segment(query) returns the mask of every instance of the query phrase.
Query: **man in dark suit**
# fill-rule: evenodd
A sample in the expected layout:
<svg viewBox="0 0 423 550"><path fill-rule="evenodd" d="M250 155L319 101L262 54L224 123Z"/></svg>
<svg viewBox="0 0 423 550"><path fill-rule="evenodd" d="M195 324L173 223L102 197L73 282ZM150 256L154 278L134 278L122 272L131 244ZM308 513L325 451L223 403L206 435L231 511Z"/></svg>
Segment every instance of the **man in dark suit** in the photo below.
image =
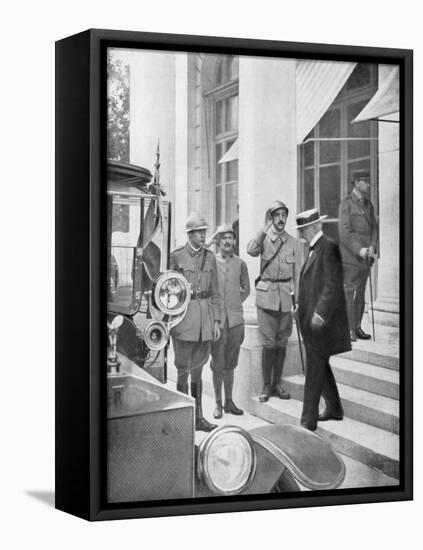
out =
<svg viewBox="0 0 423 550"><path fill-rule="evenodd" d="M296 219L300 240L309 245L309 252L300 274L298 303L292 314L298 319L306 350L307 362L304 391L304 398L301 424L308 429L314 431L317 426L317 421L336 420L343 420L343 410L334 376L329 364L330 355L349 351L351 347L343 283L343 272L340 252L337 244L323 234L321 221L327 216L320 216L317 208L297 214ZM326 410L319 415L319 402L322 395L326 404Z"/></svg>
<svg viewBox="0 0 423 550"><path fill-rule="evenodd" d="M365 291L370 268L374 261L377 251L378 229L373 206L369 199L370 181L370 172L363 170L353 171L353 191L341 201L339 208L339 223L340 249L342 257L344 274L344 284L350 330L351 341L355 342L356 338L365 339L372 337L361 329L361 324L365 306Z"/></svg>

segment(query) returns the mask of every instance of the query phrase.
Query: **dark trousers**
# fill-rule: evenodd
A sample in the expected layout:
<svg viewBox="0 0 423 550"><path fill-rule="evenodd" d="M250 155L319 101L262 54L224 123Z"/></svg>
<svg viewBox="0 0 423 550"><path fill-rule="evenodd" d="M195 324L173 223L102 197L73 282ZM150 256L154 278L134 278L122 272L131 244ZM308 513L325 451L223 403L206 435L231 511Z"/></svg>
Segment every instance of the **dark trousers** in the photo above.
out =
<svg viewBox="0 0 423 550"><path fill-rule="evenodd" d="M360 329L365 307L365 293L369 270L368 266L364 263L356 265L345 264L343 265L344 277L344 286L347 306L348 318L351 331L356 331L359 327Z"/></svg>
<svg viewBox="0 0 423 550"><path fill-rule="evenodd" d="M329 356L315 349L305 343L307 362L304 391L303 407L301 423L306 425L310 428L314 429L317 425L319 410L319 404L321 396L325 399L327 412L337 416L343 416L343 411L335 379L329 363Z"/></svg>

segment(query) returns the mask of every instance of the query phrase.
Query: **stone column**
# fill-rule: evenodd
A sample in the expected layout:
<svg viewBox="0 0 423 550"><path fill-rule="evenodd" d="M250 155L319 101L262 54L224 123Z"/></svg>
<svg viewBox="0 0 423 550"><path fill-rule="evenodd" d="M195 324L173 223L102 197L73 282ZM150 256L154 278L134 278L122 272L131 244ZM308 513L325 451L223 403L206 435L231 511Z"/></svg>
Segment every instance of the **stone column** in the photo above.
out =
<svg viewBox="0 0 423 550"><path fill-rule="evenodd" d="M172 236L172 247L181 245L185 243L187 236L185 230L185 225L188 214L187 210L188 206L188 53L176 53L175 56L175 184L175 190L172 214L174 222Z"/></svg>
<svg viewBox="0 0 423 550"><path fill-rule="evenodd" d="M252 293L244 306L246 325L246 335L241 351L235 387L238 399L242 405L251 410L252 403L250 397L259 393L261 386L261 356L262 340L257 326L254 281L259 271L259 259L248 256L246 252L247 243L264 223L264 215L271 202L277 199L283 200L290 210L287 227L288 232L295 235L294 223L297 201L297 188L296 103L295 60L245 57L241 56L239 63L239 186L240 256L246 260L249 270Z"/></svg>
<svg viewBox="0 0 423 550"><path fill-rule="evenodd" d="M379 157L378 161L379 183L379 235L380 255L377 271L377 299L374 305L375 322L395 326L399 326L399 198L399 124L392 122L379 122ZM382 83L392 69L390 65L379 65L379 87Z"/></svg>
<svg viewBox="0 0 423 550"><path fill-rule="evenodd" d="M175 60L176 53L135 50L129 53L130 71L130 162L148 169L154 174L155 155L158 142L160 141L161 183L166 189L169 199L174 203L175 189Z"/></svg>

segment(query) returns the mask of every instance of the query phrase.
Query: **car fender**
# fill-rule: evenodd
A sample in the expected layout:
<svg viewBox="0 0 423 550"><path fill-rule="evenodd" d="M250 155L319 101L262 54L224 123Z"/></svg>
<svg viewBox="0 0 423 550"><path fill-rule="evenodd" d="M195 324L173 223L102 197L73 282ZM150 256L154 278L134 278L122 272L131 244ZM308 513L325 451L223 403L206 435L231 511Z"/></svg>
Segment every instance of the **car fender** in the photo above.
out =
<svg viewBox="0 0 423 550"><path fill-rule="evenodd" d="M272 424L253 429L249 432L257 448L258 458L256 475L252 486L248 492L257 491L261 484L261 476L269 478L269 467L263 469L263 461L266 460L273 465L273 476L282 475L285 467L296 481L305 488L314 490L333 489L341 485L345 477L345 466L341 458L332 448L329 443L313 432L299 426L284 424ZM277 462L281 467L278 475ZM266 484L270 484L268 478Z"/></svg>

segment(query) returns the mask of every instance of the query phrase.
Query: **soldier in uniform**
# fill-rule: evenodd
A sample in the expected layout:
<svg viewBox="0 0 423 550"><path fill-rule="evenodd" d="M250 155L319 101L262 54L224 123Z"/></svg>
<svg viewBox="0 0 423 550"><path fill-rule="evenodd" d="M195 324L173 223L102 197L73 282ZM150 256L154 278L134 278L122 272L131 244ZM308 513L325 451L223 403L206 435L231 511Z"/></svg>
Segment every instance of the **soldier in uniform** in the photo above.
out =
<svg viewBox="0 0 423 550"><path fill-rule="evenodd" d="M299 242L284 230L288 215L288 208L282 201L274 201L266 213L265 225L248 244L247 251L251 256L261 256L261 266L260 275L256 282L256 302L259 328L264 338L262 357L263 390L259 397L260 402L266 402L271 395L284 399L289 399L290 395L286 392L281 383L281 378L286 355L286 348L288 339L292 333L292 320L290 312L292 303L291 291L297 289L301 265L302 251Z"/></svg>
<svg viewBox="0 0 423 550"><path fill-rule="evenodd" d="M192 289L192 295L188 307L186 315L181 323L172 329L171 333L173 342L177 372L177 389L184 393L188 394L188 377L191 376L191 394L196 400L196 414L195 429L208 432L217 427L206 420L202 414L202 368L209 358L211 342L220 338L220 299L218 283L216 259L213 253L204 248L207 223L198 213L191 213L186 222L186 229L189 239L185 245L173 251L170 256L170 268L183 274L190 284Z"/></svg>
<svg viewBox="0 0 423 550"><path fill-rule="evenodd" d="M365 290L370 268L374 261L377 251L378 229L373 206L369 199L370 181L370 172L363 170L353 171L353 191L341 201L339 208L339 224L340 248L342 257L344 276L344 283L351 340L356 342L356 338L365 339L370 339L370 334L365 333L361 327L365 304Z"/></svg>
<svg viewBox="0 0 423 550"><path fill-rule="evenodd" d="M244 323L242 303L250 293L250 288L248 270L245 261L234 254L236 239L235 232L231 226L226 224L219 227L214 235L218 250L216 257L217 262L219 286L221 301L221 335L220 339L212 343L211 347L213 379L216 403L216 408L214 412L214 418L222 418L222 382L224 387L225 395L224 412L236 415L242 415L243 411L236 406L232 398L232 394L234 379L234 371L237 366L240 348L244 338Z"/></svg>

